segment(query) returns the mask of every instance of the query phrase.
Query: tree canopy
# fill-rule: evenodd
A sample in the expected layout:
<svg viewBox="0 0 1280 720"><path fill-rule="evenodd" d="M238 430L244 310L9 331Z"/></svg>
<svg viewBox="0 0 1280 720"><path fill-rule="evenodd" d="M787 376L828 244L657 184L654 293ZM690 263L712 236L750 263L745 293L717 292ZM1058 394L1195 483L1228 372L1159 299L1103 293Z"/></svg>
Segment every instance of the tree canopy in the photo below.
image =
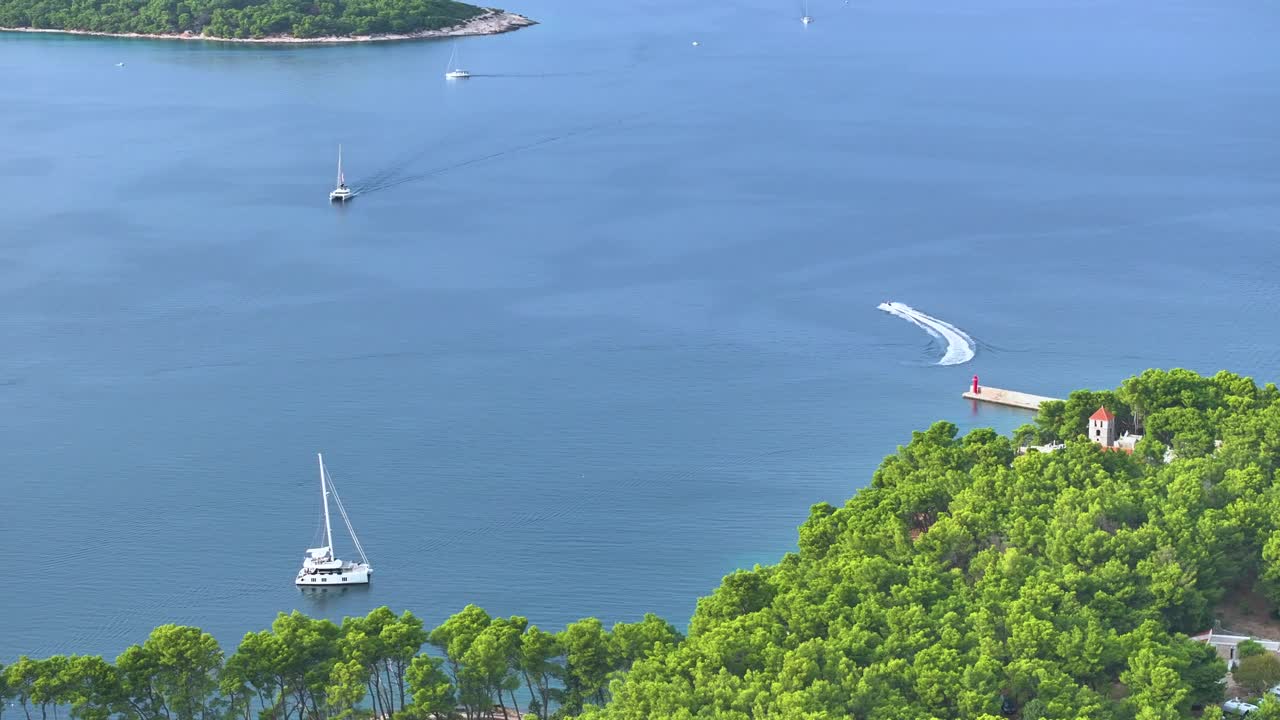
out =
<svg viewBox="0 0 1280 720"><path fill-rule="evenodd" d="M261 38L281 36L303 38L415 32L457 26L488 11L483 8L451 0L0 0L0 27L90 31L114 33L171 34L187 33L216 38Z"/></svg>
<svg viewBox="0 0 1280 720"><path fill-rule="evenodd" d="M73 720L287 720L483 718L496 707L541 719L578 717L584 720L919 719L1020 717L1024 720L1146 720L1221 716L1227 666L1213 648L1188 636L1214 626L1215 609L1231 591L1257 586L1275 608L1280 599L1280 492L1274 480L1280 449L1280 391L1235 375L1152 370L1111 391L1073 393L1065 402L1047 403L1019 436L1066 441L1060 450L1022 452L1011 439L984 428L962 436L944 421L913 435L843 507L816 504L799 530L798 547L775 564L734 572L696 606L686 637L657 616L611 626L589 617L556 632L469 605L429 632L414 615L382 609L340 623L282 613L268 630L249 633L226 658L211 637L192 627L163 626L111 663L91 656L18 657L0 670L0 702L8 696L29 720L69 707ZM1128 430L1147 433L1134 454L1106 450L1084 439L1085 422L1104 403ZM1236 681L1256 693L1280 681L1280 660L1262 647L1244 646ZM1258 716L1280 718L1280 701L1269 697Z"/></svg>
<svg viewBox="0 0 1280 720"><path fill-rule="evenodd" d="M297 613L279 615L269 630L247 633L233 653L226 658L213 637L193 627L169 625L158 626L144 643L127 648L112 664L93 656L21 657L0 669L0 713L12 699L28 720L56 720L64 707L74 720L343 720L361 718L420 720L457 717L472 720L489 717L493 709L522 711L539 720L576 713L587 701L603 702L610 677L628 670L636 660L669 650L683 638L673 627L653 614L636 623L618 623L609 628L593 617L579 621L556 633L544 632L521 617L493 618L477 606L468 606L429 633L411 612L397 615L385 606L338 624ZM427 644L439 649L440 657L422 652Z"/></svg>
<svg viewBox="0 0 1280 720"><path fill-rule="evenodd" d="M1214 608L1230 589L1259 574L1273 604L1280 598L1280 490L1274 486L1274 468L1280 446L1280 392L1237 375L1150 370L1114 391L1073 393L1065 402L1048 403L1021 436L1066 442L1061 451L1020 453L1011 440L986 429L962 435L945 421L917 434L878 468L869 485L840 508L819 503L799 531L799 549L772 566L734 573L698 604L687 639L668 652L644 659L610 685L611 702L585 712L589 720L801 718L855 717L876 720L998 717L1007 698L1022 718L1119 720L1191 717L1194 708L1222 700L1226 667L1214 649L1187 636L1213 626ZM1108 452L1083 438L1088 416L1104 403L1128 430L1146 432L1147 453Z"/></svg>

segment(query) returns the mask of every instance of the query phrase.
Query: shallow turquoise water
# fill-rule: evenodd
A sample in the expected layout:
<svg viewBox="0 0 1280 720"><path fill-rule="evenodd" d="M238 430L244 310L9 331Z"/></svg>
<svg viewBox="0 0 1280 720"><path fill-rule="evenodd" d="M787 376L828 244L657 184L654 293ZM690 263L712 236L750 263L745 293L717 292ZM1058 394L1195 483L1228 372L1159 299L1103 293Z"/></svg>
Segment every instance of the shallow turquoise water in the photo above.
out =
<svg viewBox="0 0 1280 720"><path fill-rule="evenodd" d="M162 621L203 625L227 645L293 607L338 618L387 603L437 622L470 601L550 627L589 614L622 621L652 609L681 624L726 571L779 558L814 501L841 502L867 482L879 459L935 419L1010 430L1026 416L959 400L972 373L995 385L1054 395L1082 386L1110 386L1148 366L1224 367L1275 380L1280 161L1277 139L1280 10L1243 2L1089 3L999 0L813 3L807 30L787 2L593 4L532 0L514 9L544 22L531 30L459 43L471 81L443 82L449 43L277 48L0 35L0 118L6 210L0 238L0 494L0 544L18 571L0 600L0 655L119 651ZM301 596L290 583L316 526L314 451L323 450L378 573L367 591ZM875 309L884 300L902 301L964 329L978 343L973 362L939 368L943 349L919 328ZM408 181L336 209L326 203L338 141L353 185L383 173Z"/></svg>

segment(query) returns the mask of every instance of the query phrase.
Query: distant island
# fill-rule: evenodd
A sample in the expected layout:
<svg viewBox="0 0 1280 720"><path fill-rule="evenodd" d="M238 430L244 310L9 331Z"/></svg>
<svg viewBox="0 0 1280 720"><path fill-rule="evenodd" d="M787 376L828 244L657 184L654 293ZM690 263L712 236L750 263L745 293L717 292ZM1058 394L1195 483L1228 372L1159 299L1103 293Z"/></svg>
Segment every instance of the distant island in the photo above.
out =
<svg viewBox="0 0 1280 720"><path fill-rule="evenodd" d="M419 39L423 38L501 33L537 23L516 13L445 0L201 0L0 0L0 31L42 32L170 39L276 43L313 43Z"/></svg>

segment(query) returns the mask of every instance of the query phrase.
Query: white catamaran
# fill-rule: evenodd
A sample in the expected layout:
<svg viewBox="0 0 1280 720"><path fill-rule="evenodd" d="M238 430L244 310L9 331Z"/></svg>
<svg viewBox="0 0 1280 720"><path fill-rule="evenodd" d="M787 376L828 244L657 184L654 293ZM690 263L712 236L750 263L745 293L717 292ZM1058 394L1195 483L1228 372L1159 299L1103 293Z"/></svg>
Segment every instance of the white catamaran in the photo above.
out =
<svg viewBox="0 0 1280 720"><path fill-rule="evenodd" d="M803 14L801 20L804 25L808 25L812 22L812 18L809 14L808 9L808 0L805 0L804 5Z"/></svg>
<svg viewBox="0 0 1280 720"><path fill-rule="evenodd" d="M453 47L445 75L446 79L462 79L470 77L470 73L466 70L462 69L457 66L457 47L455 43Z"/></svg>
<svg viewBox="0 0 1280 720"><path fill-rule="evenodd" d="M307 549L300 571L296 578L296 585L304 587L327 587L369 584L372 569L357 537L331 478L325 469L322 456L318 453L320 472L324 525L324 547ZM347 562L335 557L329 514L329 497L331 493L362 562Z"/></svg>
<svg viewBox="0 0 1280 720"><path fill-rule="evenodd" d="M353 192L346 186L342 168L342 154L341 145L339 145L338 152L338 163L337 186L329 195L331 202L345 202L353 197Z"/></svg>

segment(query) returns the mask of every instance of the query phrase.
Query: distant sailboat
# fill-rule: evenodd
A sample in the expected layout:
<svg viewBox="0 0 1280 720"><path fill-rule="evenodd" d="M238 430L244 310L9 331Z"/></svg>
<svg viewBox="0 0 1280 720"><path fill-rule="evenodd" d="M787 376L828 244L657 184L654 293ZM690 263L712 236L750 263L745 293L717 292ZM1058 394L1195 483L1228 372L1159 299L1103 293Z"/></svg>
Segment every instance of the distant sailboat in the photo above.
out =
<svg viewBox="0 0 1280 720"><path fill-rule="evenodd" d="M317 453L319 462L325 535L323 547L308 549L294 584L305 587L328 587L369 584L372 570L370 566L330 477L325 469L322 456ZM329 496L332 495L356 549L362 559L359 563L343 561L335 557L330 521L329 506Z"/></svg>
<svg viewBox="0 0 1280 720"><path fill-rule="evenodd" d="M338 161L337 184L336 188L328 195L332 202L345 202L353 197L353 192L346 186L342 168L342 154L341 145L339 145L338 152Z"/></svg>
<svg viewBox="0 0 1280 720"><path fill-rule="evenodd" d="M467 71L458 67L457 60L457 46L454 44L445 75L446 79L461 79L470 77L470 73Z"/></svg>
<svg viewBox="0 0 1280 720"><path fill-rule="evenodd" d="M806 25L810 24L812 22L812 18L809 14L808 9L808 4L806 0L804 2L804 8L802 17L801 22Z"/></svg>

